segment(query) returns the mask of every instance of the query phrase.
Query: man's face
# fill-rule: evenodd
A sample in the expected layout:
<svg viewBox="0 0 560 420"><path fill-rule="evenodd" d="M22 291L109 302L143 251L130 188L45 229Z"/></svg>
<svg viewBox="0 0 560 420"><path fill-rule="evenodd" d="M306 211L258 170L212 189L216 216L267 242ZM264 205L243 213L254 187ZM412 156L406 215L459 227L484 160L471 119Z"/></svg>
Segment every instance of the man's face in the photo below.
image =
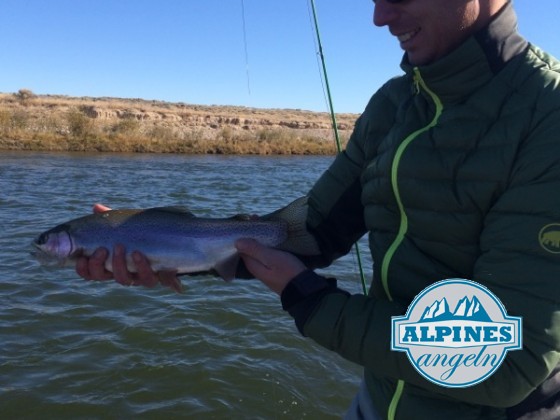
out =
<svg viewBox="0 0 560 420"><path fill-rule="evenodd" d="M375 0L374 21L375 26L388 26L390 33L397 37L401 47L407 54L409 62L413 65L424 65L432 63L453 50L473 32L478 29L477 21L480 11L478 0L406 0L396 3L391 3L386 0Z"/></svg>

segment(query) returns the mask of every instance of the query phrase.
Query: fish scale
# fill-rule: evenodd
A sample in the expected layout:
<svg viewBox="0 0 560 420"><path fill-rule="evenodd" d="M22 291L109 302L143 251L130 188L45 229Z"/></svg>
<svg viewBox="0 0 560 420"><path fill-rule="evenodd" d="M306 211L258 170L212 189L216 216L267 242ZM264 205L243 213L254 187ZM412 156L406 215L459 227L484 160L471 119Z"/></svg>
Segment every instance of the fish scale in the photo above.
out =
<svg viewBox="0 0 560 420"><path fill-rule="evenodd" d="M199 218L184 208L174 207L160 207L145 209L121 209L87 215L61 224L41 234L34 242L38 259L42 262L50 258L56 260L59 265L73 265L78 257L92 255L97 248L104 247L111 253L117 244L123 245L128 251L139 251L147 257L154 271L176 271L179 275L205 272L216 273L226 281L234 279L240 257L234 245L236 240L242 238L252 238L267 246L275 247L301 255L319 255L318 247L313 237L306 232L307 198L302 197L282 209L260 218L255 218L245 215L239 215L227 218ZM130 272L137 271L128 252L126 259ZM112 271L112 259L110 254L105 263L107 270Z"/></svg>

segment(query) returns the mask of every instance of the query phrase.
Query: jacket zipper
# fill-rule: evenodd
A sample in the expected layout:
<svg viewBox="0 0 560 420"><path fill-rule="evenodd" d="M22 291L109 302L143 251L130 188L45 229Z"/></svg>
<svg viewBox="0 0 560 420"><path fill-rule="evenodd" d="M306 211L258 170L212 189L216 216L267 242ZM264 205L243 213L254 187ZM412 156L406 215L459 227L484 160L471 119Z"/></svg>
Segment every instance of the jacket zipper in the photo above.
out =
<svg viewBox="0 0 560 420"><path fill-rule="evenodd" d="M418 68L414 68L414 85L416 95L423 89L432 99L436 107L434 118L427 126L415 131L406 137L397 149L391 168L391 184L398 206L400 217L400 223L397 235L384 257L382 262L381 275L382 284L385 292L389 300L394 301L389 288L388 274L390 263L396 251L401 244L408 230L408 219L401 197L398 184L398 170L401 159L406 149L412 141L416 139L421 134L429 130L437 124L443 110L443 104L437 95L427 87ZM403 380L398 380L396 389L388 409L388 420L394 420L398 404L403 392L405 383Z"/></svg>

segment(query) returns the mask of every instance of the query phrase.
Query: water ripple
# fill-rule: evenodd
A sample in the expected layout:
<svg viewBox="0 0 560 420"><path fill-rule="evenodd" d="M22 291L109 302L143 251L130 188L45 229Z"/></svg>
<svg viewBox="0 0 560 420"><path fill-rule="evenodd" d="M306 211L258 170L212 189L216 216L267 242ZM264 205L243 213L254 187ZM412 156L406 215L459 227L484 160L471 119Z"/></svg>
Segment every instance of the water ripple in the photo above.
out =
<svg viewBox="0 0 560 420"><path fill-rule="evenodd" d="M184 279L185 293L180 296L164 289L125 288L112 282L89 282L79 279L72 268L52 269L41 266L29 256L29 243L38 233L55 224L90 212L93 203L99 202L115 207L150 207L164 205L184 205L200 216L222 217L242 212L267 213L304 194L331 159L318 157L243 157L152 155L0 153L0 223L5 230L0 238L0 336L0 413L3 418L170 418L200 417L205 418L339 418L355 392L361 370L298 335L291 319L282 311L278 299L261 284L254 281L225 282L208 276ZM349 289L360 290L354 279L356 270L351 259L346 259L332 270Z"/></svg>

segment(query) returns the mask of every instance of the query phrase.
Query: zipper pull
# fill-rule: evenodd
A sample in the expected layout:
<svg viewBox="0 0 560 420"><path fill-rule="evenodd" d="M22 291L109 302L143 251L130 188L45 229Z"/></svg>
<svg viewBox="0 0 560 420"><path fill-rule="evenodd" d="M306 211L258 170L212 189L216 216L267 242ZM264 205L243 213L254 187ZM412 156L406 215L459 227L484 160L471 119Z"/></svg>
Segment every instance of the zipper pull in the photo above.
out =
<svg viewBox="0 0 560 420"><path fill-rule="evenodd" d="M420 82L418 73L415 70L413 77L412 93L416 95L420 94Z"/></svg>

